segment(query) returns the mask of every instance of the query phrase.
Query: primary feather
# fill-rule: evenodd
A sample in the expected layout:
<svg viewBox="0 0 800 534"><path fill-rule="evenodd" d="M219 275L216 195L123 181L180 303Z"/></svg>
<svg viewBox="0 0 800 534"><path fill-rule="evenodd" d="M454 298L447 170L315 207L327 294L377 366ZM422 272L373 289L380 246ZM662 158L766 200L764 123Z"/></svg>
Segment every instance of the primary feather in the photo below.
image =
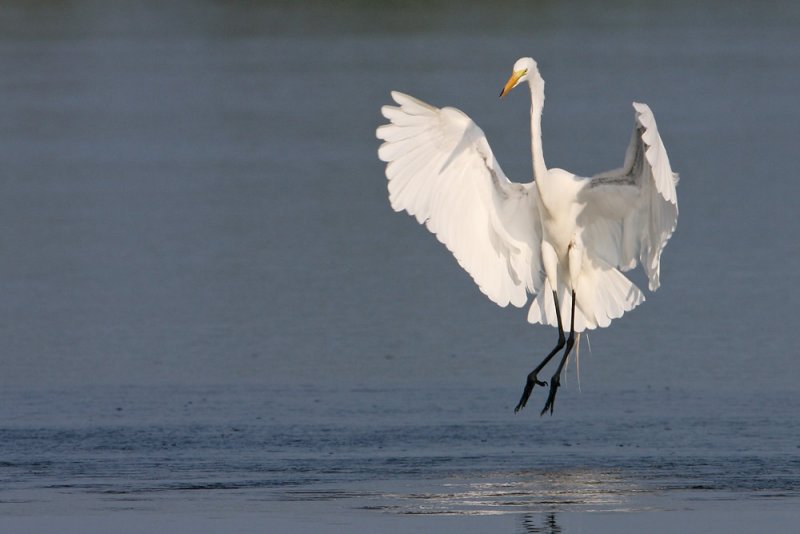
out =
<svg viewBox="0 0 800 534"><path fill-rule="evenodd" d="M672 172L667 154L659 134L653 114L646 104L634 103L635 115L635 126L622 168L594 176L578 199L587 204L583 214L584 244L611 264L624 270L634 268L639 260L649 280L649 290L654 291L660 286L660 256L667 242L676 228L678 212L676 189L678 175Z"/></svg>
<svg viewBox="0 0 800 534"><path fill-rule="evenodd" d="M538 254L540 235L535 188L510 182L498 164L480 128L465 114L454 108L438 109L400 92L393 92L392 97L399 106L383 106L382 113L391 122L378 128L377 137L385 141L379 149L379 157L387 163L386 171L391 205L397 211L405 210L423 224L444 243L485 294L501 307L510 304L520 307L525 305L528 292L535 293L540 282L540 268Z"/></svg>

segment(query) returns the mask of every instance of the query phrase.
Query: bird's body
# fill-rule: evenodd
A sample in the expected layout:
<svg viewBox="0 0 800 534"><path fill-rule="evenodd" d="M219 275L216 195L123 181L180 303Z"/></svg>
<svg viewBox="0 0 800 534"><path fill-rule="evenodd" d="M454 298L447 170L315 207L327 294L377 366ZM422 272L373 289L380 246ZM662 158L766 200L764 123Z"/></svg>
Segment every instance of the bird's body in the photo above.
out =
<svg viewBox="0 0 800 534"><path fill-rule="evenodd" d="M517 410L524 406L534 385L543 385L536 375L560 348L568 346L551 383L550 396L543 412L553 407L559 376L574 341L574 333L605 326L642 302L645 296L622 272L642 263L652 291L659 287L660 255L677 222L676 174L672 172L652 114L647 105L634 103L636 123L623 168L590 177L580 177L561 169L547 169L543 156L540 127L545 85L532 58L519 59L501 96L524 80L531 88L531 126L534 181L525 184L513 183L504 175L479 127L464 113L453 108L436 108L399 92L391 94L400 107L384 106L383 113L391 122L378 128L377 136L385 141L378 154L387 164L390 200L395 211L406 210L424 224L448 247L486 295L499 305L525 306L529 292L535 296L528 313L528 321L556 326L559 330L559 344L531 374ZM570 339L564 339L564 317L569 323Z"/></svg>

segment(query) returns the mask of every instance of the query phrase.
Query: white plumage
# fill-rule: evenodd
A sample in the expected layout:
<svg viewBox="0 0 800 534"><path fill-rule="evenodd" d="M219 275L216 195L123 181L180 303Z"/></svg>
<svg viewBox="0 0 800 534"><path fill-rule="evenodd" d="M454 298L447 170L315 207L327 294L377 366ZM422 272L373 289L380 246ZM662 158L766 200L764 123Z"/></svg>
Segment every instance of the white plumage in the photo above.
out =
<svg viewBox="0 0 800 534"><path fill-rule="evenodd" d="M513 184L506 178L494 157L482 131L461 111L451 108L437 109L401 93L393 92L392 96L401 107L384 106L382 113L393 122L378 129L378 136L386 141L379 149L379 157L388 163L386 170L391 205L397 211L405 210L427 226L453 253L461 266L471 274L482 291L492 300L503 307L510 303L521 308L527 301L527 291L536 292L540 268L539 253L540 232L535 190L531 185Z"/></svg>
<svg viewBox="0 0 800 534"><path fill-rule="evenodd" d="M377 137L384 141L377 152L386 165L390 203L396 211L405 210L437 236L490 299L499 305L526 306L529 293L535 296L527 314L530 322L557 326L563 339L555 304L557 297L560 315L572 324L572 333L605 326L642 302L645 295L621 273L641 263L653 292L660 284L660 256L676 225L678 212L676 192L677 175L673 173L650 107L634 102L635 120L633 133L622 168L589 177L580 177L561 169L547 169L542 153L540 123L544 97L544 84L535 61L524 57L517 62L501 96L524 80L531 88L531 120L534 181L522 184L511 182L502 171L482 131L464 112L448 107L440 109L398 92L391 92L397 106L383 106L382 113L390 122L377 128ZM573 290L575 297L574 318L571 312Z"/></svg>

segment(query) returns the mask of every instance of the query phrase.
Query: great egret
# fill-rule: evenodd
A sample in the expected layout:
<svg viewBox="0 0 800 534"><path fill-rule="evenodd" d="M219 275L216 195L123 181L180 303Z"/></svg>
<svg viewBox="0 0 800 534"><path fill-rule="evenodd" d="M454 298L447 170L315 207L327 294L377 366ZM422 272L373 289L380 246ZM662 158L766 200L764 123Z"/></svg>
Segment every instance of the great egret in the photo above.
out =
<svg viewBox="0 0 800 534"><path fill-rule="evenodd" d="M498 164L481 129L465 114L456 108L437 108L400 92L390 93L398 106L383 106L382 113L390 122L377 128L376 136L384 141L377 153L386 166L390 203L394 210L411 213L444 243L485 294L499 305L525 306L530 292L534 296L527 320L558 327L558 343L529 375L515 413L525 406L534 386L547 386L537 375L563 346L567 346L550 383L549 394L541 414L553 409L563 367L574 344L576 332L603 327L644 301L644 295L621 271L628 271L641 262L652 292L659 288L660 256L677 223L678 210L676 192L678 175L673 173L652 112L646 104L634 103L635 117L634 131L621 168L585 178L560 169L547 169L543 155L540 125L544 99L544 81L533 58L520 58L514 65L512 73L500 94L501 98L520 83L528 82L531 94L531 117L533 182L522 184L509 181ZM569 313L570 336L565 339L562 318Z"/></svg>

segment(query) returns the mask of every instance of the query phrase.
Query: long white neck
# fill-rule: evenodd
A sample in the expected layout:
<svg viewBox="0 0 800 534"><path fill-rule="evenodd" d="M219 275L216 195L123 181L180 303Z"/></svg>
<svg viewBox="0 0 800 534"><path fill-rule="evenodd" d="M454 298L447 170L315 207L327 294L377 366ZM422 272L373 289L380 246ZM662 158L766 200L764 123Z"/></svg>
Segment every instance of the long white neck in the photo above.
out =
<svg viewBox="0 0 800 534"><path fill-rule="evenodd" d="M541 120L544 101L544 82L539 76L532 78L529 83L531 94L531 124L532 146L532 157L534 177L537 183L540 185L542 180L546 180L547 170L543 156L541 126Z"/></svg>

